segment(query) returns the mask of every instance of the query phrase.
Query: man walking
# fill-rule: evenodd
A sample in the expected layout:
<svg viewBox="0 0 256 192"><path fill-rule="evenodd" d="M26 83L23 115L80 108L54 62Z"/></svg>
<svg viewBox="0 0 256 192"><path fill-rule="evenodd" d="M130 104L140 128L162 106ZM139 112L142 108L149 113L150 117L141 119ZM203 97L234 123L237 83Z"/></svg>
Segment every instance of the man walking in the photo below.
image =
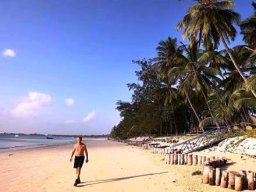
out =
<svg viewBox="0 0 256 192"><path fill-rule="evenodd" d="M76 168L77 179L75 181L74 186L77 186L81 181L80 182L80 177L81 169L83 165L85 157L84 154L86 155L86 164L88 161L88 152L85 144L83 143L82 142L82 138L80 135L77 139L77 143L74 146L70 160L70 162L72 162L72 158L75 153L74 166L74 168Z"/></svg>

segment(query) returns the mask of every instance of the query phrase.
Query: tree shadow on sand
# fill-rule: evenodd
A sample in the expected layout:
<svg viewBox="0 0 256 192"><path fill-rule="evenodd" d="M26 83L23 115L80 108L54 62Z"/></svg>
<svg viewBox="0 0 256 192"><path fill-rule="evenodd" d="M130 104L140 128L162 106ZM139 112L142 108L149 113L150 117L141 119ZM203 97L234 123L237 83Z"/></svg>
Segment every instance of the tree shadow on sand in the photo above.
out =
<svg viewBox="0 0 256 192"><path fill-rule="evenodd" d="M85 182L81 182L80 185L75 186L77 187L83 187L93 185L104 183L119 181L124 180L136 178L141 177L143 177L155 175L164 174L168 173L167 171L165 172L152 173L146 174L136 175L124 177L114 178L107 179L101 180L89 181Z"/></svg>

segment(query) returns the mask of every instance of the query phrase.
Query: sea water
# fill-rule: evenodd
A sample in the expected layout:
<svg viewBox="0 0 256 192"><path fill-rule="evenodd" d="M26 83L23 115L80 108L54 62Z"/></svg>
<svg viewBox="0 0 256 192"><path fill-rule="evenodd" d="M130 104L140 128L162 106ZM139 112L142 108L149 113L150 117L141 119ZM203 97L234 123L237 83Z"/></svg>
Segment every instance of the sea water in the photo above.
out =
<svg viewBox="0 0 256 192"><path fill-rule="evenodd" d="M0 134L0 152L5 151L9 151L21 149L34 148L44 146L73 143L77 140L73 137L53 136L50 137L54 139L47 139L47 137L42 135L23 135L5 134Z"/></svg>

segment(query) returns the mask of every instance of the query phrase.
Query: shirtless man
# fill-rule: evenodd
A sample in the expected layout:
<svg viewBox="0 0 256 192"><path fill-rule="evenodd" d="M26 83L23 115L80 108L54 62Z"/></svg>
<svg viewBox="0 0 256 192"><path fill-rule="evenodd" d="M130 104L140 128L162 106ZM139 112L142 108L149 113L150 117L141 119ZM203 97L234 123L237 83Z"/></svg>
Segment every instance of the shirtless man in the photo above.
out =
<svg viewBox="0 0 256 192"><path fill-rule="evenodd" d="M77 179L75 181L74 186L76 186L81 182L80 179L80 175L81 169L83 165L85 156L84 155L85 153L86 157L86 163L88 163L88 154L86 146L83 142L82 144L82 137L79 136L77 139L77 143L74 146L74 148L71 155L70 162L72 162L72 158L75 153L74 168L76 168Z"/></svg>

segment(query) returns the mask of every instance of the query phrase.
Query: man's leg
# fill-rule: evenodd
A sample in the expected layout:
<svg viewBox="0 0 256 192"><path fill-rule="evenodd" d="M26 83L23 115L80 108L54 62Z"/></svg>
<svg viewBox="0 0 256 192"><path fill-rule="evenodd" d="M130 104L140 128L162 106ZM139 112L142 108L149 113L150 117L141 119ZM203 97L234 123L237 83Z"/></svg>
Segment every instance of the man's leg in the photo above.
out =
<svg viewBox="0 0 256 192"><path fill-rule="evenodd" d="M77 179L81 180L80 179L81 167L78 167L77 170Z"/></svg>

